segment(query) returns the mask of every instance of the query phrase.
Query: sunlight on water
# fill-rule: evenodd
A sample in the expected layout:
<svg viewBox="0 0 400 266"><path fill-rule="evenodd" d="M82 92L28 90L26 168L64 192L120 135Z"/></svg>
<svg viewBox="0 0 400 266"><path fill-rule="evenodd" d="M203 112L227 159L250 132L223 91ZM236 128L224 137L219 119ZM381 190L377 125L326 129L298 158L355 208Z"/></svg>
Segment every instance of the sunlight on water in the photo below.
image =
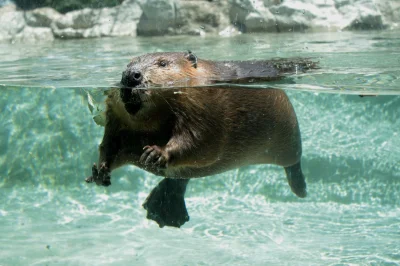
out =
<svg viewBox="0 0 400 266"><path fill-rule="evenodd" d="M39 46L0 45L0 124L0 265L178 265L236 265L397 265L400 261L400 168L399 105L400 39L392 31L358 33L249 35L228 39L169 38L101 39L61 42ZM299 56L317 58L322 69L285 78L282 82L272 83L274 87L286 89L296 111L301 130L303 143L303 166L308 186L308 198L300 199L292 195L281 167L266 165L251 166L214 176L190 181L186 197L190 220L181 228L159 228L155 222L146 219L146 212L141 206L150 191L162 179L132 166L123 167L112 173L112 186L106 188L84 183L84 178L90 175L91 164L97 160L98 149L104 130L92 120L104 109L104 91L120 81L121 73L131 57L148 52L177 50L182 51L189 48L202 58L241 60ZM374 94L378 97L359 97L358 94ZM268 87L272 84L253 84L248 86Z"/></svg>

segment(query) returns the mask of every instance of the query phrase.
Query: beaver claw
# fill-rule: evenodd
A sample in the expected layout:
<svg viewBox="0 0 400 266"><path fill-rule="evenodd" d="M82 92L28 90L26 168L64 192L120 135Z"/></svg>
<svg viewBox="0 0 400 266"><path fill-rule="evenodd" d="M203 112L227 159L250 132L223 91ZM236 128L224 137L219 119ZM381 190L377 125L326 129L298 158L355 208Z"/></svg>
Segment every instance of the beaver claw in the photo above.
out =
<svg viewBox="0 0 400 266"><path fill-rule="evenodd" d="M104 186L108 186L111 185L110 178L111 178L109 169L107 167L105 162L101 163L99 170L95 162L92 167L92 176L89 177L84 180L88 183L90 183L94 182L98 185Z"/></svg>
<svg viewBox="0 0 400 266"><path fill-rule="evenodd" d="M155 145L151 146L148 145L143 148L144 151L139 160L140 163L146 167L144 168L166 168L167 162L167 160L163 153L162 149L158 146Z"/></svg>

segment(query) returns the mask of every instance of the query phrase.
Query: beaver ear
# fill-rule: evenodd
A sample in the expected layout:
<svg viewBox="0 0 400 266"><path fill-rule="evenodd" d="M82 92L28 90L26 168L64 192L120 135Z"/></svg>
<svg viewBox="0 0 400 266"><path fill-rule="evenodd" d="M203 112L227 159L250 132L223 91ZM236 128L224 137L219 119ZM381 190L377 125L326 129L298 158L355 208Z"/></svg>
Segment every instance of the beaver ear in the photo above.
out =
<svg viewBox="0 0 400 266"><path fill-rule="evenodd" d="M194 54L189 50L185 53L184 57L185 55L185 58L191 62L193 67L196 68L197 68L197 56Z"/></svg>

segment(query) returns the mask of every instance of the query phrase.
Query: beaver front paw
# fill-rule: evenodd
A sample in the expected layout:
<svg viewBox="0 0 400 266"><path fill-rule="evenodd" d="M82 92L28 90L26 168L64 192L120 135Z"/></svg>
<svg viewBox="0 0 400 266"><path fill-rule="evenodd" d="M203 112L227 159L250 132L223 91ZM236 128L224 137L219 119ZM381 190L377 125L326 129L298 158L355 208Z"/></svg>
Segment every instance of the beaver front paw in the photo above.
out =
<svg viewBox="0 0 400 266"><path fill-rule="evenodd" d="M163 151L160 147L155 145L151 146L148 145L143 148L144 151L140 158L139 162L146 168L155 168L153 169L160 168L166 168L167 166L167 159Z"/></svg>
<svg viewBox="0 0 400 266"><path fill-rule="evenodd" d="M105 162L104 162L100 164L100 168L98 169L97 165L94 163L92 167L92 176L89 177L84 180L88 183L90 183L94 182L98 185L107 186L111 185L110 178L111 178L109 168L107 167Z"/></svg>

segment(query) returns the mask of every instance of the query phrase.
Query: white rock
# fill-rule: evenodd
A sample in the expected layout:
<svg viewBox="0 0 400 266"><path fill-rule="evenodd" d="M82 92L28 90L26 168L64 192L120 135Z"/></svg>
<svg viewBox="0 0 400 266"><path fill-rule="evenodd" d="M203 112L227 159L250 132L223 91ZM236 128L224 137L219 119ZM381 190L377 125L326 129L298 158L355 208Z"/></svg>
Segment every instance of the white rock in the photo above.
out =
<svg viewBox="0 0 400 266"><path fill-rule="evenodd" d="M322 30L324 31L340 29L343 25L337 25L337 23L342 23L342 17L335 7L334 2L329 0L323 1L314 1L304 0L302 1L288 1L278 6L274 6L270 7L271 13L275 14L277 21L279 31L298 30Z"/></svg>
<svg viewBox="0 0 400 266"><path fill-rule="evenodd" d="M17 42L35 42L33 43L40 42L50 42L54 40L54 37L52 32L50 28L42 27L35 27L26 26L23 30L14 36L13 40Z"/></svg>
<svg viewBox="0 0 400 266"><path fill-rule="evenodd" d="M186 34L202 36L209 34L218 34L222 36L230 36L245 32L325 31L400 28L400 0L264 0L195 1L169 0L125 0L121 5L110 8L92 9L88 8L61 14L51 8L46 7L24 12L17 10L15 5L10 3L0 8L0 41L22 41L41 40L52 41L52 34L57 38L88 38L108 36L136 36L137 32L143 35L168 35Z"/></svg>
<svg viewBox="0 0 400 266"><path fill-rule="evenodd" d="M15 6L14 4L10 4L0 8L0 41L9 41L13 39L17 33L21 32L25 26L25 22L23 14L23 12L19 11L17 11Z"/></svg>
<svg viewBox="0 0 400 266"><path fill-rule="evenodd" d="M277 24L276 19L272 13L267 9L261 11L256 12L252 12L248 14L245 18L244 22L246 29L245 31L250 33L251 32L275 32L277 27Z"/></svg>
<svg viewBox="0 0 400 266"><path fill-rule="evenodd" d="M162 35L170 33L174 34L173 30L176 28L176 10L175 6L177 1L171 0L140 0L139 3L140 6L143 11L142 15L137 26L137 30L138 34L143 35Z"/></svg>
<svg viewBox="0 0 400 266"><path fill-rule="evenodd" d="M58 12L52 8L38 8L33 10L25 12L24 16L27 24L28 25L32 27L50 27L51 23L54 21L59 20L62 15Z"/></svg>
<svg viewBox="0 0 400 266"><path fill-rule="evenodd" d="M205 2L191 1L183 2L185 1L180 1L176 6L176 34L186 34L204 36L208 34L216 34L225 28L229 26L228 9L228 3L224 1Z"/></svg>
<svg viewBox="0 0 400 266"><path fill-rule="evenodd" d="M85 9L74 11L69 12L62 16L54 22L52 26L54 27L54 26L58 29L65 29L69 28L76 29L86 29L94 26L95 25L98 18L98 11L93 9L85 8Z"/></svg>
<svg viewBox="0 0 400 266"><path fill-rule="evenodd" d="M232 23L237 26L239 30L247 32L258 31L290 31L295 30L322 31L341 30L346 29L350 30L369 29L383 29L388 25L380 10L383 9L392 22L400 21L400 2L393 0L384 0L380 1L374 0L298 0L284 1L266 0L262 1L258 0L254 1L246 0L231 0L230 18ZM271 12L265 12L266 8Z"/></svg>
<svg viewBox="0 0 400 266"><path fill-rule="evenodd" d="M231 25L227 27L226 28L219 32L219 35L223 37L230 37L235 36L241 34L241 32L237 30L237 28Z"/></svg>
<svg viewBox="0 0 400 266"><path fill-rule="evenodd" d="M346 21L346 25L342 29L356 30L377 29L384 29L387 25L383 21L382 14L373 0L335 0L335 5L340 13L343 15L343 21Z"/></svg>
<svg viewBox="0 0 400 266"><path fill-rule="evenodd" d="M125 3L119 6L110 8L92 9L86 9L69 12L52 23L51 25L54 35L58 38L89 38L109 36L136 36L136 25L142 12L139 6L134 2L132 3Z"/></svg>

